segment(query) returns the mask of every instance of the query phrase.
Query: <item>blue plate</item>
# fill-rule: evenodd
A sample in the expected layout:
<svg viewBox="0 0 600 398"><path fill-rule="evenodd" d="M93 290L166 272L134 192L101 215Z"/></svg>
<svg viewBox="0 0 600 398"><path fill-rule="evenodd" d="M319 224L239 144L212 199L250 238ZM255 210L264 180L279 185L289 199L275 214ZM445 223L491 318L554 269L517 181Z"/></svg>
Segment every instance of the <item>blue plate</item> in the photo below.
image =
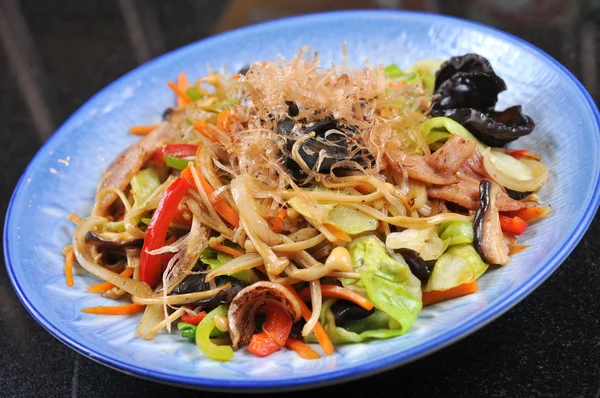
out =
<svg viewBox="0 0 600 398"><path fill-rule="evenodd" d="M424 13L361 11L312 15L271 22L226 33L187 46L142 65L102 90L71 116L36 155L19 182L10 204L5 226L4 245L8 273L18 295L32 316L57 338L80 353L116 369L145 378L199 388L257 390L296 388L359 377L411 361L449 344L485 325L522 299L552 273L574 248L593 218L599 202L599 167L600 139L598 110L587 92L568 71L548 55L520 39L488 27L458 19ZM305 44L318 51L324 62L341 61L344 42L354 65L396 63L405 67L420 59L443 59L473 51L487 57L508 86L499 106L523 104L524 109L537 123L536 131L514 144L540 153L550 170L550 179L539 195L555 209L549 218L529 228L520 241L533 245L527 250L514 256L511 264L483 275L479 293L426 308L410 332L400 338L337 347L335 355L308 362L285 350L262 360L239 350L232 361L221 363L208 360L193 345L176 335L160 334L151 342L137 338L135 332L139 317L102 317L80 313L82 307L110 304L107 300L84 289L98 280L79 272L71 289L65 286L61 248L69 243L73 227L65 218L73 211L86 216L91 210L95 189L103 171L117 154L137 139L128 133L128 126L157 123L163 110L175 101L166 84L182 71L193 77L206 74L208 65L233 71L255 60L272 59L280 54L290 58Z"/></svg>

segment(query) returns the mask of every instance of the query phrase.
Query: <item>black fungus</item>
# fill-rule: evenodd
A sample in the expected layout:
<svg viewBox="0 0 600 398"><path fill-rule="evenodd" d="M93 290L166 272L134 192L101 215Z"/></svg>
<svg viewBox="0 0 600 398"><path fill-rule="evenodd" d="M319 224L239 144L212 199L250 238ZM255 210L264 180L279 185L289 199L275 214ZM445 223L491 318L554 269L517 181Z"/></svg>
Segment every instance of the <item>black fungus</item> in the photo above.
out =
<svg viewBox="0 0 600 398"><path fill-rule="evenodd" d="M398 253L401 254L405 261L408 265L413 275L415 275L422 283L426 283L429 279L431 275L431 270L427 263L421 258L417 252L411 249L406 248L402 248L397 250Z"/></svg>
<svg viewBox="0 0 600 398"><path fill-rule="evenodd" d="M338 300L330 307L335 317L335 322L337 326L343 326L343 324L349 321L362 319L374 313L374 309L369 310L369 311L361 307L354 303L348 301L342 300Z"/></svg>
<svg viewBox="0 0 600 398"><path fill-rule="evenodd" d="M250 65L247 65L239 69L237 73L242 76L246 75L250 68Z"/></svg>
<svg viewBox="0 0 600 398"><path fill-rule="evenodd" d="M289 116L294 117L298 116L299 112L299 109L297 105L292 101L285 101L285 102L288 107L288 112Z"/></svg>
<svg viewBox="0 0 600 398"><path fill-rule="evenodd" d="M434 100L432 108L432 114L436 116L444 111L449 109L468 108L479 110L485 112L492 110L497 102L499 93L506 90L505 82L498 76L481 72L458 72L441 84L435 92L439 96Z"/></svg>
<svg viewBox="0 0 600 398"><path fill-rule="evenodd" d="M298 154L305 163L307 167L319 173L330 173L336 163L344 161L354 161L361 167L366 168L372 164L373 158L364 147L359 146L360 136L357 130L351 126L347 126L337 120L328 117L309 125L302 126L289 118L282 119L278 124L278 133L286 137L287 160L285 165L293 172L296 177L303 174L301 168L292 158L291 153L297 141L302 139L298 145ZM349 166L335 167L336 172L344 172L350 170ZM312 138L304 139L308 134L315 134Z"/></svg>
<svg viewBox="0 0 600 398"><path fill-rule="evenodd" d="M508 189L509 188L506 188L506 192L509 197L515 200L521 200L528 196L532 194L534 192L520 192Z"/></svg>
<svg viewBox="0 0 600 398"><path fill-rule="evenodd" d="M489 74L495 74L491 65L487 59L477 54L471 54L473 53L460 56L451 57L448 61L444 62L436 73L434 91L436 91L441 84L458 72L481 72Z"/></svg>
<svg viewBox="0 0 600 398"><path fill-rule="evenodd" d="M521 106L514 106L500 112L491 112L487 114L481 112L475 109L450 109L435 115L451 118L462 125L481 141L487 145L496 147L503 146L510 142L515 140L520 137L530 134L535 129L535 124L530 117L522 113Z"/></svg>
<svg viewBox="0 0 600 398"><path fill-rule="evenodd" d="M461 124L481 141L490 146L503 146L520 137L531 133L535 129L535 124L531 118L522 113L521 106L514 106L498 112L494 110L499 94L506 89L506 84L501 78L497 76L487 59L476 54L467 54L463 56L453 57L442 65L436 74L435 91L436 96L432 104L431 115L435 117L442 116L450 118Z"/></svg>
<svg viewBox="0 0 600 398"><path fill-rule="evenodd" d="M174 111L174 109L170 107L167 107L164 111L162 115L162 121L169 121Z"/></svg>
<svg viewBox="0 0 600 398"><path fill-rule="evenodd" d="M215 296L186 304L186 305L201 306L207 309L214 308L220 305L230 303L240 290L241 290L248 285L246 283L236 278L229 276L219 276L214 279L216 285L220 286L230 282L231 287L224 289L216 294ZM183 294L206 291L211 289L209 283L205 281L206 273L188 275L188 276L178 285L173 289L171 294Z"/></svg>
<svg viewBox="0 0 600 398"><path fill-rule="evenodd" d="M109 249L132 248L141 248L143 245L144 239L135 239L127 241L115 241L104 238L94 232L88 231L85 236L85 242L104 248Z"/></svg>

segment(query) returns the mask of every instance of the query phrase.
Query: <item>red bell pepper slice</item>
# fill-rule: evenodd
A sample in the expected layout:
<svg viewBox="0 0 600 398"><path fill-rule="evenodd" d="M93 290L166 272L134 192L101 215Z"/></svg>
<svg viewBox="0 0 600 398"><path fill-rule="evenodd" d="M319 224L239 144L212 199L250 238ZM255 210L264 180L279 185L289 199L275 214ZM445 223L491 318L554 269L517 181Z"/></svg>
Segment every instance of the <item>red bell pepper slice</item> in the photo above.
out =
<svg viewBox="0 0 600 398"><path fill-rule="evenodd" d="M511 218L511 217L500 215L500 222L502 231L514 234L515 235L519 235L523 233L526 229L528 225L524 220L517 216Z"/></svg>
<svg viewBox="0 0 600 398"><path fill-rule="evenodd" d="M282 347L264 332L258 334L254 334L251 339L250 345L248 347L249 352L255 355L260 357L264 357L269 355L279 350Z"/></svg>
<svg viewBox="0 0 600 398"><path fill-rule="evenodd" d="M174 157L181 158L195 156L198 145L188 144L171 144L158 149L154 153L152 159L157 162L161 163L165 163L165 155L169 155Z"/></svg>
<svg viewBox="0 0 600 398"><path fill-rule="evenodd" d="M140 276L141 280L149 285L153 288L159 283L162 272L162 256L158 255L151 255L147 252L155 250L163 246L167 235L169 224L178 210L177 208L180 201L191 186L185 179L178 178L168 188L159 203L157 208L147 229L146 235L140 257Z"/></svg>
<svg viewBox="0 0 600 398"><path fill-rule="evenodd" d="M286 311L279 305L272 303L268 303L266 306L266 319L262 327L264 332L280 346L284 346L289 336L293 324L292 320Z"/></svg>
<svg viewBox="0 0 600 398"><path fill-rule="evenodd" d="M181 316L181 320L186 323L194 325L198 325L206 315L206 311L203 311L199 313L194 315L186 313L185 313Z"/></svg>

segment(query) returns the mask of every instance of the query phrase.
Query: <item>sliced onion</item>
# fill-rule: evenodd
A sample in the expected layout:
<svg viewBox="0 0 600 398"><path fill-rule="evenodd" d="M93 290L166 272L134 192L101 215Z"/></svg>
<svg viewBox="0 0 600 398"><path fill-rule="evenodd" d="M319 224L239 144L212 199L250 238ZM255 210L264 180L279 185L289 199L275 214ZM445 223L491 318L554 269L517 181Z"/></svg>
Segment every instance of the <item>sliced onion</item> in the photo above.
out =
<svg viewBox="0 0 600 398"><path fill-rule="evenodd" d="M158 325L165 319L162 304L156 305L147 305L145 310L141 321L137 331L138 335L146 340L150 340L154 338L156 326Z"/></svg>
<svg viewBox="0 0 600 398"><path fill-rule="evenodd" d="M309 282L310 286L312 312L311 316L303 328L301 333L303 337L307 336L311 333L319 319L321 311L322 303L322 296L321 287L319 279L317 279Z"/></svg>
<svg viewBox="0 0 600 398"><path fill-rule="evenodd" d="M487 148L483 155L483 161L486 172L498 183L508 189L520 192L533 192L539 190L546 182L548 178L548 169L546 165L541 162L530 159L517 159L501 151L493 150Z"/></svg>
<svg viewBox="0 0 600 398"><path fill-rule="evenodd" d="M141 281L122 276L103 267L95 263L89 251L90 247L85 243L85 236L87 232L93 230L96 225L109 221L103 217L88 217L78 225L74 233L72 243L75 255L79 264L89 272L108 282L109 282L135 296L142 297L150 297L152 293L151 287Z"/></svg>

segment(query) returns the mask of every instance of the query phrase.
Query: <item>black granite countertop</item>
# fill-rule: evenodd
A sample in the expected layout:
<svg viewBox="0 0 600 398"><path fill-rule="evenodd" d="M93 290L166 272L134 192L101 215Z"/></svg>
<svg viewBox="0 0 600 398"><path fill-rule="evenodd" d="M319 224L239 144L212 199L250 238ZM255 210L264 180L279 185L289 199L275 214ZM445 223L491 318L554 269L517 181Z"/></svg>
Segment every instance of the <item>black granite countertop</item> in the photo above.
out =
<svg viewBox="0 0 600 398"><path fill-rule="evenodd" d="M480 21L514 33L547 51L577 75L598 102L599 97L600 5L597 0L477 0L465 1L417 0L342 1L328 0L295 2L195 0L162 1L142 0L0 0L0 147L6 150L0 158L1 208L3 215L18 178L38 148L66 118L96 92L116 78L140 64L164 52L215 33L242 25L293 14L341 8L402 7L444 13ZM438 352L405 366L357 381L310 391L311 397L345 396L410 397L598 397L600 389L600 245L600 219L598 215L583 239L567 260L544 284L509 312L474 334ZM100 365L71 350L55 339L31 318L14 293L5 270L0 267L0 397L101 397L222 396L216 393L198 393L135 378ZM306 396L299 392L289 396Z"/></svg>

